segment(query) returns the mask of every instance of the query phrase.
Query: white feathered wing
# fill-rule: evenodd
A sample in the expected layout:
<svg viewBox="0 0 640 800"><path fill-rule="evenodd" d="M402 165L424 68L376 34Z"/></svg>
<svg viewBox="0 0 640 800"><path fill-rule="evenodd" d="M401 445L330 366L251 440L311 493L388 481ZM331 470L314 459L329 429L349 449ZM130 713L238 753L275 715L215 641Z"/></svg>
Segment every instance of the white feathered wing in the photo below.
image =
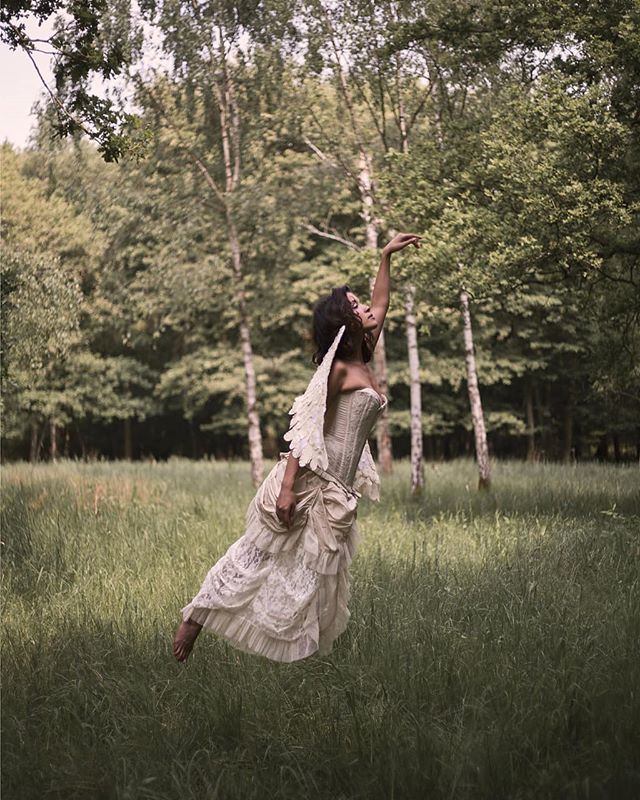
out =
<svg viewBox="0 0 640 800"><path fill-rule="evenodd" d="M323 433L328 384L328 378L338 345L345 329L344 324L339 330L332 344L311 379L304 393L296 398L289 412L292 417L289 429L284 435L284 439L290 442L290 450L294 456L299 458L299 466L308 466L312 470L318 467L326 469L328 465L328 458ZM379 491L380 481L368 442L366 442L354 478L354 489L374 500L379 500Z"/></svg>

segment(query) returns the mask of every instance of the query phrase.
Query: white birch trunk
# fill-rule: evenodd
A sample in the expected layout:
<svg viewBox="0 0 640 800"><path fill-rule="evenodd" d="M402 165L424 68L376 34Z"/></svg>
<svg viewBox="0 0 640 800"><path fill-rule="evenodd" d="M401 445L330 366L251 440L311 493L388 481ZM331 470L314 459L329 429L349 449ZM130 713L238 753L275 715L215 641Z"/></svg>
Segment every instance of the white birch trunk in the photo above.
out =
<svg viewBox="0 0 640 800"><path fill-rule="evenodd" d="M330 14L321 3L319 8L326 27L328 41L333 51L335 75L347 109L349 124L357 142L359 161L358 187L361 199L362 208L361 215L365 224L366 244L367 249L378 251L378 232L377 223L374 217L374 196L372 176L372 163L365 146L365 141L357 116L352 96L345 76L338 42ZM393 465L393 461L388 412L386 407L379 417L376 426L376 434L379 466L383 473L391 473ZM384 334L381 330L373 355L374 369L381 392L387 394L388 386Z"/></svg>
<svg viewBox="0 0 640 800"><path fill-rule="evenodd" d="M361 197L362 209L361 214L365 225L366 243L366 248L377 252L378 246L378 231L376 221L374 217L374 203L370 159L363 149L359 152L359 188ZM376 428L376 438L379 464L382 472L386 474L392 473L393 463L392 447L387 409L386 407L379 416ZM374 370L381 393L387 396L388 390L388 384L384 333L384 329L379 336L373 356ZM370 291L373 292L375 277L371 279Z"/></svg>
<svg viewBox="0 0 640 800"><path fill-rule="evenodd" d="M411 494L420 494L424 486L424 473L422 427L422 396L420 374L420 365L417 330L415 314L415 286L409 282L405 287L405 329L407 342L410 383L410 419L411 441ZM399 74L397 74L398 119L401 141L401 150L406 155L409 151L408 132L402 93L400 89Z"/></svg>
<svg viewBox="0 0 640 800"><path fill-rule="evenodd" d="M382 473L389 474L393 471L393 460L392 445L387 408L385 408L380 415L376 427L376 439L379 465ZM376 344L373 357L375 374L381 393L388 397L388 379L386 361L384 330L382 330ZM373 289L374 278L371 282L371 292Z"/></svg>
<svg viewBox="0 0 640 800"><path fill-rule="evenodd" d="M245 390L247 413L249 452L252 480L256 488L262 483L264 475L262 441L257 401L256 377L252 350L250 325L243 285L243 265L238 234L229 199L238 186L240 178L240 144L239 117L235 103L232 83L226 69L226 62L222 56L224 81L222 86L214 86L219 107L223 158L225 167L226 211L227 233L235 279L238 304L240 341L245 377Z"/></svg>
<svg viewBox="0 0 640 800"><path fill-rule="evenodd" d="M424 486L421 387L418 342L415 313L414 309L415 287L409 283L405 290L405 309L406 331L410 380L410 418L411 440L411 493L415 495L421 493Z"/></svg>
<svg viewBox="0 0 640 800"><path fill-rule="evenodd" d="M250 327L242 281L242 262L238 237L236 228L230 214L228 214L227 225L229 242L232 256L232 263L236 280L241 350L245 375L245 391L247 411L249 449L252 480L255 487L259 486L263 479L263 458L262 441L257 403L256 379L253 358Z"/></svg>
<svg viewBox="0 0 640 800"><path fill-rule="evenodd" d="M473 335L469 303L469 295L463 288L460 292L460 298L463 320L464 339L468 390L475 441L476 455L479 472L479 489L485 489L490 487L490 468L486 430L478 382L473 340Z"/></svg>

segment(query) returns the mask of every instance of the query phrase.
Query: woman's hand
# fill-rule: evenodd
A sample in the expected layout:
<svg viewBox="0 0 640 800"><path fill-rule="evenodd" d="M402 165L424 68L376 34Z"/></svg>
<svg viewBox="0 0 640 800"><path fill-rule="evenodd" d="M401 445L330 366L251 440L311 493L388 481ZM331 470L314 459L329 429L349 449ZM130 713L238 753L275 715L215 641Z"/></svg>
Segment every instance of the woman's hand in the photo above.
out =
<svg viewBox="0 0 640 800"><path fill-rule="evenodd" d="M392 253L397 252L412 244L419 250L421 236L415 234L405 233L399 233L384 247L383 252L390 255Z"/></svg>
<svg viewBox="0 0 640 800"><path fill-rule="evenodd" d="M276 502L276 514L279 520L289 529L291 525L296 505L296 497L293 489L282 486Z"/></svg>

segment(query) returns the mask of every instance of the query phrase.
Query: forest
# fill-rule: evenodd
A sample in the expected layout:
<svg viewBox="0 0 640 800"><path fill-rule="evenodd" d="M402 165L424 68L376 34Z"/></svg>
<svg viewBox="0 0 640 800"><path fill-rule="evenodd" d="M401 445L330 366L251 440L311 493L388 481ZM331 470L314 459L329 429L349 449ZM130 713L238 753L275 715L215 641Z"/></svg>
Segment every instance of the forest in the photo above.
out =
<svg viewBox="0 0 640 800"><path fill-rule="evenodd" d="M2 145L2 460L86 459L249 458L255 485L263 476L263 460L278 457L292 401L306 386L312 371L311 315L314 301L341 284L369 297L383 245L399 230L422 235L422 246L393 257L391 307L372 367L390 402L377 427L374 452L386 472L394 459L411 456L413 465L465 456L485 447L490 457L536 461L631 461L640 458L639 207L640 44L631 0L598 8L588 3L440 3L362 2L346 5L302 2L199 7L191 3L148 3L143 26L126 4L109 7L101 27L102 44L116 40L127 61L126 86L135 107L116 138L88 137L80 126L67 137L56 136L56 109L43 95L29 148Z"/></svg>

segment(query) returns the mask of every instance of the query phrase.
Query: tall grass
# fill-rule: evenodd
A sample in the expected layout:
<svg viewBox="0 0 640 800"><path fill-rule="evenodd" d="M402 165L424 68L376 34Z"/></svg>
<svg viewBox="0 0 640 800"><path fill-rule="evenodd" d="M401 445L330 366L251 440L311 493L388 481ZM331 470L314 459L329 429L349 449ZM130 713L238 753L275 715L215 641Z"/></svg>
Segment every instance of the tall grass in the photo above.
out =
<svg viewBox="0 0 640 800"><path fill-rule="evenodd" d="M427 467L427 490L419 501L408 497L408 464L401 462L384 482L380 505L361 500L357 521L364 539L352 567L351 620L330 655L284 665L242 653L204 631L187 665L175 663L170 650L180 608L194 596L208 568L243 531L245 510L253 494L247 464L171 460L167 463L106 463L3 467L3 626L2 767L5 798L182 798L186 799L357 798L640 798L640 471L634 467L495 464L493 493L476 493L474 464L465 460Z"/></svg>

